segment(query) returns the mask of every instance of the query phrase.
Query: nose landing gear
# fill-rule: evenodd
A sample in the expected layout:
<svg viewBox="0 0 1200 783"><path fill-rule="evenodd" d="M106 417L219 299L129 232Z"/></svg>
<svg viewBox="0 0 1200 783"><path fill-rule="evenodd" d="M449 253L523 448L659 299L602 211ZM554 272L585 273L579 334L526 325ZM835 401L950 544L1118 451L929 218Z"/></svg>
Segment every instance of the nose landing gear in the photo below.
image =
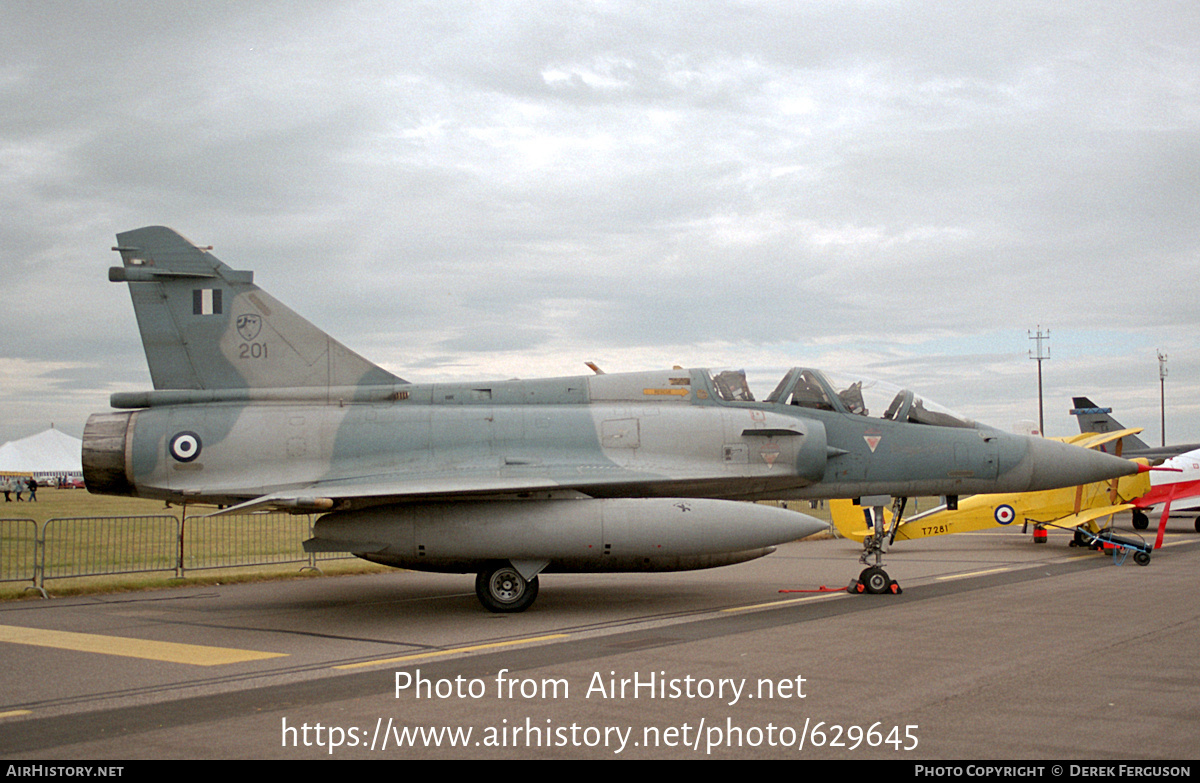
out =
<svg viewBox="0 0 1200 783"><path fill-rule="evenodd" d="M891 579L882 566L882 558L888 544L892 542L906 503L906 498L897 498L894 503L893 520L889 530L883 509L891 500L890 496L867 496L860 498L859 502L867 519L868 526L872 532L864 538L863 545L864 549L859 559L861 563L868 566L860 574L858 579L852 579L846 591L855 594L901 594L902 590L898 583ZM867 565L873 559L875 563Z"/></svg>
<svg viewBox="0 0 1200 783"><path fill-rule="evenodd" d="M847 591L853 593L886 594L884 593L899 594L903 591L898 583L891 579L883 568L876 566L872 566L863 570L858 579L851 581Z"/></svg>

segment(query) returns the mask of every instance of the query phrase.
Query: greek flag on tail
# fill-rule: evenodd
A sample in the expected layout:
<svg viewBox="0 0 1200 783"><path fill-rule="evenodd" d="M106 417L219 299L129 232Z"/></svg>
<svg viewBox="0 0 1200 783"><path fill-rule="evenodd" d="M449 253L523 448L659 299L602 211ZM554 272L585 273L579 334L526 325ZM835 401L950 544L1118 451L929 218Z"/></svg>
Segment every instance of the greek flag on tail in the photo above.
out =
<svg viewBox="0 0 1200 783"><path fill-rule="evenodd" d="M210 315L222 313L222 289L193 289L193 315Z"/></svg>

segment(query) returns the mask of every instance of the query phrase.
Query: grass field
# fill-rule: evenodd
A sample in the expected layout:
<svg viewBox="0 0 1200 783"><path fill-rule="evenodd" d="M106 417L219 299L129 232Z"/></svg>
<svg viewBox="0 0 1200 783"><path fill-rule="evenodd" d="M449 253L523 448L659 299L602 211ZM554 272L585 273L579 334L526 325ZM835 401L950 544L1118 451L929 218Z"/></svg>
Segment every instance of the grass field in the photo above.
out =
<svg viewBox="0 0 1200 783"><path fill-rule="evenodd" d="M53 517L90 517L135 516L162 514L178 514L179 508L166 506L163 502L142 499L95 495L81 489L67 489L39 488L37 502L15 502L4 503L0 500L0 518L32 518L40 524Z"/></svg>

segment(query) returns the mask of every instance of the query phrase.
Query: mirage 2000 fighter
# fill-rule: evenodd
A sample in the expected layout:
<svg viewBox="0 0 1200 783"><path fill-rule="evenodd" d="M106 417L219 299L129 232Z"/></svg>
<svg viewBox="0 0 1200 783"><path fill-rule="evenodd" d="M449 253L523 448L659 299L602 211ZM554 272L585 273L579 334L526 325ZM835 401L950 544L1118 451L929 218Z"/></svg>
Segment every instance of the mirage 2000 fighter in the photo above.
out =
<svg viewBox="0 0 1200 783"><path fill-rule="evenodd" d="M765 400L755 400L741 371L672 370L538 379L431 384L410 383L355 354L256 286L250 271L235 271L167 227L146 227L117 235L122 265L109 270L109 280L128 283L155 390L112 395L113 412L93 415L85 427L83 455L86 484L92 492L231 506L227 511L264 508L326 513L317 521L308 551L348 551L368 560L411 569L476 574L477 597L491 611L522 611L534 602L541 572L658 571L706 568L768 555L777 545L825 528L824 522L784 509L735 501L1023 491L1092 482L1135 472L1129 461L1053 442L1009 434L962 419L905 390L885 394L869 382L837 382L815 369L792 369Z"/></svg>

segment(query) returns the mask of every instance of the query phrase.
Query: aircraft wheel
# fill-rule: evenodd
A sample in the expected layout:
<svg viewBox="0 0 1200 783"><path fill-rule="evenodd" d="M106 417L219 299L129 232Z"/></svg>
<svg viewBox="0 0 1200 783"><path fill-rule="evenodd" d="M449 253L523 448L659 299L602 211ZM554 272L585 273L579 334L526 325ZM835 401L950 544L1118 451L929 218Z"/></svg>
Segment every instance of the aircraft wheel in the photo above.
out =
<svg viewBox="0 0 1200 783"><path fill-rule="evenodd" d="M1200 533L1200 517L1199 515L1196 519L1194 526L1196 531L1196 532Z"/></svg>
<svg viewBox="0 0 1200 783"><path fill-rule="evenodd" d="M476 593L479 601L487 610L496 613L516 613L524 611L532 605L538 594L538 576L528 581L512 566L506 563L498 563L490 566L478 574L476 580Z"/></svg>
<svg viewBox="0 0 1200 783"><path fill-rule="evenodd" d="M888 592L891 580L883 569L877 566L873 566L864 570L860 575L859 581L865 586L866 592L873 594L883 594Z"/></svg>
<svg viewBox="0 0 1200 783"><path fill-rule="evenodd" d="M1142 551L1136 551L1133 556L1134 562L1141 566L1149 565L1151 558L1149 553Z"/></svg>
<svg viewBox="0 0 1200 783"><path fill-rule="evenodd" d="M1141 511L1135 510L1132 513L1132 525L1135 530L1144 530L1148 528L1149 522L1147 515Z"/></svg>

